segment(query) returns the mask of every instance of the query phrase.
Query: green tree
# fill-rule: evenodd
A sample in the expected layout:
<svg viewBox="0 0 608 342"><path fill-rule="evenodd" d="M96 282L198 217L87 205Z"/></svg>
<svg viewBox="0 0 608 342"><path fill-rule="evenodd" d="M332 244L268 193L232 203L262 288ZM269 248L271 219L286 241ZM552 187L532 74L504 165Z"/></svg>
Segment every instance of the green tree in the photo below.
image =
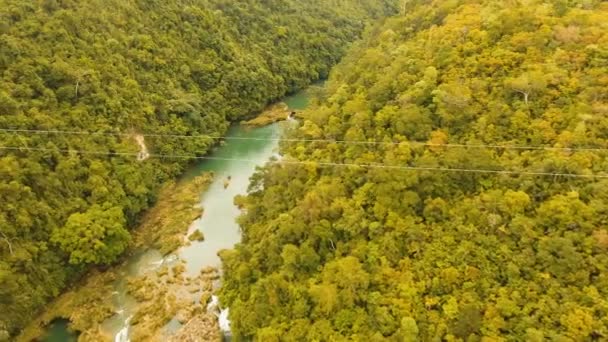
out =
<svg viewBox="0 0 608 342"><path fill-rule="evenodd" d="M529 105L529 99L533 96L540 93L546 89L547 85L546 76L542 72L538 71L531 71L514 78L509 78L505 81L507 86L513 91L522 95L525 103Z"/></svg>
<svg viewBox="0 0 608 342"><path fill-rule="evenodd" d="M65 226L54 231L52 237L52 242L58 244L64 253L69 255L70 263L78 265L87 264L109 264L115 261L128 245L130 238L129 232L125 229L125 219L122 210L117 207L102 206L94 205L85 212L72 214L68 219Z"/></svg>

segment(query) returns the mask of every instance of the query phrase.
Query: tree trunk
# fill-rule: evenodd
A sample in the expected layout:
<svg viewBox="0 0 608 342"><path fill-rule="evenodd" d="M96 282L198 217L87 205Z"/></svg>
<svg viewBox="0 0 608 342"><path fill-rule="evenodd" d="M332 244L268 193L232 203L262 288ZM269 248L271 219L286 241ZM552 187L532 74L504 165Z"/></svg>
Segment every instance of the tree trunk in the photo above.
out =
<svg viewBox="0 0 608 342"><path fill-rule="evenodd" d="M336 250L335 244L334 243L332 239L329 240L332 248L332 250Z"/></svg>
<svg viewBox="0 0 608 342"><path fill-rule="evenodd" d="M525 103L526 103L527 106L529 102L529 92L524 91L520 90L518 90L516 89L515 91L523 95Z"/></svg>
<svg viewBox="0 0 608 342"><path fill-rule="evenodd" d="M406 10L407 4L409 0L402 0L401 5L401 14L404 15L406 14Z"/></svg>

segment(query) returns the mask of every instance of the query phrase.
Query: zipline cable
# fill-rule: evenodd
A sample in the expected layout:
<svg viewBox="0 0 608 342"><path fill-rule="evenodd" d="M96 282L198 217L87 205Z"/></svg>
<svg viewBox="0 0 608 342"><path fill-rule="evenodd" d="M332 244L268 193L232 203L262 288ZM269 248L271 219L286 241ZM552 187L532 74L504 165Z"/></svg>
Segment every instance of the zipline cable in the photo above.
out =
<svg viewBox="0 0 608 342"><path fill-rule="evenodd" d="M608 178L608 175L586 174L555 173L506 170L491 170L477 169L455 168L431 167L422 167L375 164L340 163L312 161L296 161L295 160L269 160L265 163L275 164L294 165L308 165L326 167L352 167L376 169L383 169L407 171L423 171L475 173L511 175L542 176L561 177L578 178L599 179ZM57 152L62 153L74 153L90 155L119 156L130 156L137 157L140 153L130 152L115 152L93 151L62 149L39 148L10 146L0 146L0 150L27 151ZM183 159L229 161L259 164L261 162L253 160L234 158L226 158L206 156L172 155L174 154L151 154L147 157L154 158Z"/></svg>
<svg viewBox="0 0 608 342"><path fill-rule="evenodd" d="M404 144L412 146L438 147L455 148L468 148L481 149L485 148L494 149L520 150L570 151L577 152L587 151L590 152L608 152L608 148L594 147L554 147L548 146L514 145L482 144L456 144L448 143L442 144L410 141L398 142L393 142L354 140L315 139L275 138L237 137L225 136L201 135L161 134L148 133L144 134L80 131L56 130L5 129L0 129L0 133L31 134L46 135L44 134L65 135L78 135L128 137L136 135L153 138L171 138L194 139L227 140L258 141L293 142L312 143L316 142L323 143L331 143L361 145L397 145Z"/></svg>

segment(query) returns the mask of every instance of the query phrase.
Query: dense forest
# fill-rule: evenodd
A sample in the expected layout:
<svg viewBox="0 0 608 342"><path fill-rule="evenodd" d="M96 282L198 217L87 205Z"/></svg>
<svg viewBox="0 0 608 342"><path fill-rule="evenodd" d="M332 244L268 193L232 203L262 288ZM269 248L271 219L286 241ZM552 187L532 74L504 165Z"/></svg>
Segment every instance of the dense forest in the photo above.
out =
<svg viewBox="0 0 608 342"><path fill-rule="evenodd" d="M302 123L281 146L286 163L268 165L254 176L249 195L236 200L245 211L240 219L244 241L233 251L222 252L225 274L221 299L228 307L236 340L285 341L601 341L608 340L608 81L608 3L594 0L512 1L451 0L421 1L401 1L401 13L368 33L334 70L314 106L302 114Z"/></svg>
<svg viewBox="0 0 608 342"><path fill-rule="evenodd" d="M370 20L396 12L396 6L389 1L345 0L338 1L318 0L235 1L229 0L92 0L0 0L0 204L0 341L17 332L44 304L91 267L114 263L129 244L130 230L153 201L161 184L182 172L188 161L184 159L154 158L138 162L135 156L142 133L222 136L230 122L251 116L273 101L318 79L327 77L330 67L340 59L349 43L357 39ZM201 156L216 142L212 139L188 139L160 137L144 137L151 154Z"/></svg>

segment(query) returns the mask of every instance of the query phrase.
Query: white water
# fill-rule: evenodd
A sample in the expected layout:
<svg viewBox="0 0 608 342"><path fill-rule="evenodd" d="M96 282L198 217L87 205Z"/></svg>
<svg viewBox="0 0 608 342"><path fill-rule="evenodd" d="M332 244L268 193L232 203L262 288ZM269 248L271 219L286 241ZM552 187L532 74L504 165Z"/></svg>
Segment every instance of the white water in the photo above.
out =
<svg viewBox="0 0 608 342"><path fill-rule="evenodd" d="M228 319L229 313L229 309L227 308L220 311L219 304L219 299L217 296L213 295L210 302L207 306L207 310L214 313L218 318L219 325L222 332L226 333L231 331L230 324L230 320Z"/></svg>
<svg viewBox="0 0 608 342"><path fill-rule="evenodd" d="M213 295L211 298L211 300L208 304L207 306L207 310L211 312L215 312L218 308L219 303L219 299L217 296Z"/></svg>
<svg viewBox="0 0 608 342"><path fill-rule="evenodd" d="M129 322L132 316L130 316L125 320L123 329L120 330L116 335L114 341L117 342L130 342L129 335L129 326L130 328Z"/></svg>
<svg viewBox="0 0 608 342"><path fill-rule="evenodd" d="M231 331L230 324L230 322L228 318L229 316L229 309L227 308L225 309L220 311L218 318L220 329L221 331L226 333Z"/></svg>
<svg viewBox="0 0 608 342"><path fill-rule="evenodd" d="M107 321L108 325L113 327L112 331L116 331L114 338L114 342L130 342L129 336L131 315L124 320L125 315L132 314L133 306L135 302L129 299L124 286L119 286L118 290L112 293L116 298L120 304L119 308L116 312L116 316ZM126 272L133 275L140 275L160 269L164 264L171 264L177 260L177 256L174 254L162 258L158 252L153 251L149 251L134 259L126 268Z"/></svg>

